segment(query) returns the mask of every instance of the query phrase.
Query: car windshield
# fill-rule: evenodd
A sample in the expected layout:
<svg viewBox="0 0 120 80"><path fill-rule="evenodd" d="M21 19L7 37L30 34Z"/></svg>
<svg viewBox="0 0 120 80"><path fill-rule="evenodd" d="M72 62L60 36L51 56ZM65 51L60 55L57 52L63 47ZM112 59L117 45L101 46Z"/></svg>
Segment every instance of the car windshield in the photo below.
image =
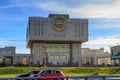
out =
<svg viewBox="0 0 120 80"><path fill-rule="evenodd" d="M58 70L44 70L42 71L41 71L37 74L55 74L53 73L58 74L62 72Z"/></svg>

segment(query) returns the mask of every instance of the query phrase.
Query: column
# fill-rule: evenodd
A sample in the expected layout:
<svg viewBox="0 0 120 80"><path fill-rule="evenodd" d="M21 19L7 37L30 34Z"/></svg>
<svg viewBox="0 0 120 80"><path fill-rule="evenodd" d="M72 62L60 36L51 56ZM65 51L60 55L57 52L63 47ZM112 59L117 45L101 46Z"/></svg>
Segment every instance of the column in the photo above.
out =
<svg viewBox="0 0 120 80"><path fill-rule="evenodd" d="M72 44L72 56L73 54L72 58L74 59L72 59L75 63L76 61L77 55L78 57L78 66L81 66L81 59L82 61L81 52L81 44Z"/></svg>
<svg viewBox="0 0 120 80"><path fill-rule="evenodd" d="M97 65L97 61L96 63L97 59L96 61L96 56L94 56L93 61L94 59L93 65Z"/></svg>
<svg viewBox="0 0 120 80"><path fill-rule="evenodd" d="M29 57L30 56L26 55L26 64L29 64Z"/></svg>
<svg viewBox="0 0 120 80"><path fill-rule="evenodd" d="M36 65L37 63L37 57L35 51L35 47L36 49L35 44L33 44L32 48L33 60L33 64Z"/></svg>
<svg viewBox="0 0 120 80"><path fill-rule="evenodd" d="M40 58L40 63L45 67L46 67L47 61L47 51L46 50L47 44L41 44L42 48L41 46Z"/></svg>
<svg viewBox="0 0 120 80"><path fill-rule="evenodd" d="M38 54L40 54L39 59L40 65L43 65L43 48L42 44L39 44L40 53Z"/></svg>
<svg viewBox="0 0 120 80"><path fill-rule="evenodd" d="M76 64L76 56L78 53L78 49L77 51L78 48L76 44L72 44L72 62Z"/></svg>
<svg viewBox="0 0 120 80"><path fill-rule="evenodd" d="M78 66L81 66L81 61L82 63L81 59L82 61L81 49L81 44L78 44Z"/></svg>
<svg viewBox="0 0 120 80"><path fill-rule="evenodd" d="M90 66L91 62L91 58L92 57L88 56L88 57L89 62L88 60Z"/></svg>
<svg viewBox="0 0 120 80"><path fill-rule="evenodd" d="M73 46L74 45L70 44L70 59L69 63L71 66L73 59L72 55L73 53Z"/></svg>

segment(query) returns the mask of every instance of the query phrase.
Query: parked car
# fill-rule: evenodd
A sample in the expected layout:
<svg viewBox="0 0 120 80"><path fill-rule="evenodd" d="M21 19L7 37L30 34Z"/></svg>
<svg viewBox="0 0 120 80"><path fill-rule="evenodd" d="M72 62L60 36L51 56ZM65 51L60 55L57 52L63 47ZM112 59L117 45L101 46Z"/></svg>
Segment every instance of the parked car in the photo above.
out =
<svg viewBox="0 0 120 80"><path fill-rule="evenodd" d="M31 76L30 75L39 73L41 71L30 71L28 72L27 72L23 74L19 74L16 76L16 80L21 80L18 78L23 78ZM27 80L26 78L25 80Z"/></svg>
<svg viewBox="0 0 120 80"><path fill-rule="evenodd" d="M63 76L64 76L63 72L59 70L43 70L39 72L40 73L30 75L29 78L29 80L34 80L35 76L38 80L63 80Z"/></svg>

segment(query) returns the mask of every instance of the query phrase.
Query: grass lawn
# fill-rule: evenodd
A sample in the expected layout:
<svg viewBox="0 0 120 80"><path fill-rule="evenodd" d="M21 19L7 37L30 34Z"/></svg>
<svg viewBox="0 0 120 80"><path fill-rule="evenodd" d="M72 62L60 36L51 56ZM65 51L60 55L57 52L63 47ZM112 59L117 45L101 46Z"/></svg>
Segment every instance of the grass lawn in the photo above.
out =
<svg viewBox="0 0 120 80"><path fill-rule="evenodd" d="M15 78L16 74L3 74L5 75L0 75L0 78Z"/></svg>
<svg viewBox="0 0 120 80"><path fill-rule="evenodd" d="M37 70L52 69L58 69L62 71L63 71L64 75L67 76L88 76L99 75L97 76L101 75L100 76L119 75L120 77L120 69L117 68L119 67L62 67L64 68L60 67L54 68L56 67L52 68L48 68L34 67L19 67L9 68L5 68L1 67L0 70L0 78L16 78L14 77L18 74L26 73L25 72L33 70Z"/></svg>

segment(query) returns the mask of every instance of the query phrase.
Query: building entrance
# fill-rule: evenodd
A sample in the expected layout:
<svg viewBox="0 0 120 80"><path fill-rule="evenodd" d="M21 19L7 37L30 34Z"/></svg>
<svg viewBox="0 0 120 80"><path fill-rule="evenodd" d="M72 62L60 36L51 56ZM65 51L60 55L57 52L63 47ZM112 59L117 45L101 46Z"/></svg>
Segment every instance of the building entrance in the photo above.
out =
<svg viewBox="0 0 120 80"><path fill-rule="evenodd" d="M60 66L61 64L61 66L64 65L68 65L68 63L69 53L48 53L48 63L52 65L56 65Z"/></svg>
<svg viewBox="0 0 120 80"><path fill-rule="evenodd" d="M69 56L70 52L70 45L68 44L47 44L44 46L45 50L44 52L48 54L46 55L47 57L47 63L51 65L60 65L58 66L68 65L69 60L68 62L69 58L70 54Z"/></svg>

